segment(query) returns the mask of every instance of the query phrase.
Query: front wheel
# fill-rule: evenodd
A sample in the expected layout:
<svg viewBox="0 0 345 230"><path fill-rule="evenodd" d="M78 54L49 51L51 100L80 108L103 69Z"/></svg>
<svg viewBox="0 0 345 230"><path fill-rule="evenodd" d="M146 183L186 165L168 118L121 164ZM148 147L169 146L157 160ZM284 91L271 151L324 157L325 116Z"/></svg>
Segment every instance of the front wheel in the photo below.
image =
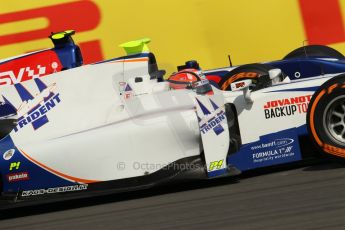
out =
<svg viewBox="0 0 345 230"><path fill-rule="evenodd" d="M330 154L338 157L345 158L345 73L337 77L333 78L322 85L314 94L310 102L307 115L307 122L308 132L312 140L320 150L324 153Z"/></svg>
<svg viewBox="0 0 345 230"><path fill-rule="evenodd" d="M343 59L345 58L343 54L342 54L338 51L330 47L322 45L310 45L306 46L300 47L292 51L283 58L283 60L293 59L298 58L317 57L334 58L339 59Z"/></svg>

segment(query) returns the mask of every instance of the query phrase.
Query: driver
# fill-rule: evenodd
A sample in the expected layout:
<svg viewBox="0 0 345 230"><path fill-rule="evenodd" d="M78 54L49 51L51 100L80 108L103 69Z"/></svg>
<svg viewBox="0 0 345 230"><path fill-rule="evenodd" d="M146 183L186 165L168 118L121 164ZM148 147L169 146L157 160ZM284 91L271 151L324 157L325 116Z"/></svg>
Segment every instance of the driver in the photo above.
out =
<svg viewBox="0 0 345 230"><path fill-rule="evenodd" d="M183 69L177 72L178 73L173 73L167 80L169 83L170 88L175 90L182 89L191 89L197 93L198 94L209 95L213 95L213 91L211 86L209 82L206 78L202 71L198 68L183 68Z"/></svg>

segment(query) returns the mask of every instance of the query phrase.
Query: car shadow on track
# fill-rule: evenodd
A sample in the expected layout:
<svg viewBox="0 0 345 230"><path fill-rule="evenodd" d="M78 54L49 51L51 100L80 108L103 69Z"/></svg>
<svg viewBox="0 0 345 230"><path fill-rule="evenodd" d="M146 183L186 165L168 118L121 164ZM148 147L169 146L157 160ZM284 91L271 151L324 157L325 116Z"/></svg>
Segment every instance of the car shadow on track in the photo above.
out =
<svg viewBox="0 0 345 230"><path fill-rule="evenodd" d="M336 160L338 161L333 160L329 160L327 164L322 164L314 165L304 168L303 171L317 171L332 170L341 168L345 168L345 165L343 161Z"/></svg>
<svg viewBox="0 0 345 230"><path fill-rule="evenodd" d="M80 198L71 200L45 203L12 208L4 210L0 210L0 220L17 218L21 217L44 214L48 213L94 206L104 204L139 199L168 194L207 188L212 187L228 185L239 183L241 179L249 178L282 171L291 170L299 168L303 168L302 171L329 170L344 167L344 164L340 164L336 162L321 160L316 160L312 160L279 166L265 168L246 172L238 176L221 178L210 180L203 180L165 185L160 186L143 190L107 195L103 195L86 198Z"/></svg>
<svg viewBox="0 0 345 230"><path fill-rule="evenodd" d="M138 191L134 191L123 193L119 193L107 195L101 195L93 197L83 198L78 198L71 200L51 202L42 204L38 204L18 207L0 210L0 220L17 218L21 217L44 214L47 213L80 208L87 207L116 202L139 199L145 198L172 193L176 193L189 190L188 191L232 184L238 183L238 177L228 177L226 178L221 178L214 180L203 180L179 183L175 183L170 185L163 185L152 188L147 189Z"/></svg>

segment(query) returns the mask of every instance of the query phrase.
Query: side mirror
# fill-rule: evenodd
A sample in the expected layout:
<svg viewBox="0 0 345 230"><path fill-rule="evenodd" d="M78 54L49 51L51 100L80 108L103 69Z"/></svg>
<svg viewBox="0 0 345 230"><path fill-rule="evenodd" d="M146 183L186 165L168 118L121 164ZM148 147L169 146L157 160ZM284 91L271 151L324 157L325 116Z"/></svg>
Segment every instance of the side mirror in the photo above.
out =
<svg viewBox="0 0 345 230"><path fill-rule="evenodd" d="M273 81L271 82L277 82L279 81L278 77L280 77L282 73L281 69L272 69L268 71L270 79Z"/></svg>
<svg viewBox="0 0 345 230"><path fill-rule="evenodd" d="M243 81L238 81L231 84L231 90L234 91L238 91L242 90L244 95L246 102L250 103L254 102L253 101L251 97L251 92L249 88L252 84L252 80L241 80Z"/></svg>

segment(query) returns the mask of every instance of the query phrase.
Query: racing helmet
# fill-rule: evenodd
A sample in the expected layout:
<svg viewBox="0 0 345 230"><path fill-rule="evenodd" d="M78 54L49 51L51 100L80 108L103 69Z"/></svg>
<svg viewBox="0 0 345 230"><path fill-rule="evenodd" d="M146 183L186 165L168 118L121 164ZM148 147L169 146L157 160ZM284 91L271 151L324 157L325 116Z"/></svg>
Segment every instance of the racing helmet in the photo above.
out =
<svg viewBox="0 0 345 230"><path fill-rule="evenodd" d="M190 89L194 91L199 94L213 94L213 91L211 86L209 82L201 71L197 69L184 69L176 73L173 73L168 79L169 85L171 89L179 90L180 89Z"/></svg>

